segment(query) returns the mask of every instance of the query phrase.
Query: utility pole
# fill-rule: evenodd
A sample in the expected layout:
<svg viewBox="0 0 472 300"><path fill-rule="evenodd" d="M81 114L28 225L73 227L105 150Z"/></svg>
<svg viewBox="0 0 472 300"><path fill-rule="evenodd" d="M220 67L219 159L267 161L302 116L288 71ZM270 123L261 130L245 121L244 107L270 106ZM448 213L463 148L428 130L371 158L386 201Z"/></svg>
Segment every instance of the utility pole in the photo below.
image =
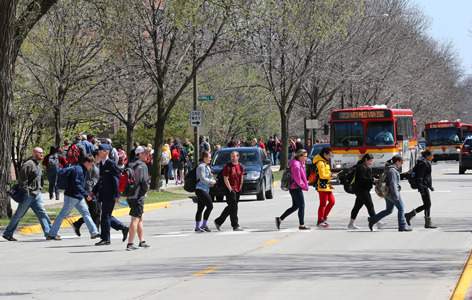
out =
<svg viewBox="0 0 472 300"><path fill-rule="evenodd" d="M199 156L200 156L199 141L199 136L198 127L194 127L194 154L193 161L194 167L198 166ZM195 112L197 109L198 101L197 80L197 74L196 71L193 80L193 89L194 107ZM193 42L193 67L195 71L196 52L196 49L195 40Z"/></svg>

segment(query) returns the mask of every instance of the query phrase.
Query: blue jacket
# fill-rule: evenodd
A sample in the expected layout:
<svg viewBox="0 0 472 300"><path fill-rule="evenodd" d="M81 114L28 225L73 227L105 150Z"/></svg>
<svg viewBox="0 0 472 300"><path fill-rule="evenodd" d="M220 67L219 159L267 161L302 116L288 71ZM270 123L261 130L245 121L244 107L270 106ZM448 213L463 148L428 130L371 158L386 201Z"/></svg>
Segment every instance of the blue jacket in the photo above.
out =
<svg viewBox="0 0 472 300"><path fill-rule="evenodd" d="M80 200L83 198L87 198L88 194L85 190L85 172L87 172L85 167L82 163L81 165L73 167L72 168L69 175L68 184L66 189L64 193L67 196L75 198Z"/></svg>
<svg viewBox="0 0 472 300"><path fill-rule="evenodd" d="M119 179L121 172L116 163L110 159L106 159L105 163L99 163L100 169L100 176L98 182L92 190L95 195L98 193L98 201L103 202L114 202L116 198L121 198L118 191Z"/></svg>
<svg viewBox="0 0 472 300"><path fill-rule="evenodd" d="M196 188L204 191L209 192L210 185L211 179L211 171L208 165L207 165L203 162L201 162L198 166L196 172L196 177L197 181Z"/></svg>
<svg viewBox="0 0 472 300"><path fill-rule="evenodd" d="M92 154L92 153L94 149L94 145L88 141L87 140L80 142L84 145L86 152L86 154Z"/></svg>

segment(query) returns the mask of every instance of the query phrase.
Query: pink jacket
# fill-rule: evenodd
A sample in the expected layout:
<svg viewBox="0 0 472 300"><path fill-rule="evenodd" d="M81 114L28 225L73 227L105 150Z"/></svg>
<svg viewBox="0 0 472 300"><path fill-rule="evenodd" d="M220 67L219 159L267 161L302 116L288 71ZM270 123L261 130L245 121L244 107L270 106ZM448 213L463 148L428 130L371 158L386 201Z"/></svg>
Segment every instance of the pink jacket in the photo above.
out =
<svg viewBox="0 0 472 300"><path fill-rule="evenodd" d="M305 164L296 159L292 159L289 165L291 167L292 183L289 189L293 189L300 188L303 190L308 191L308 184L305 171Z"/></svg>

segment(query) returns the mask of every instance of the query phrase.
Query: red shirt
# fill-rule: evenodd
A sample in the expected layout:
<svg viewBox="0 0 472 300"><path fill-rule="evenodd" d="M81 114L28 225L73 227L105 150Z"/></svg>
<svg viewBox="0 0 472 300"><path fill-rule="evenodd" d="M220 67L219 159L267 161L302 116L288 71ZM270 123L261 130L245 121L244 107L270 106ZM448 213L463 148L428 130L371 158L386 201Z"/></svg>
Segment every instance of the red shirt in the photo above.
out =
<svg viewBox="0 0 472 300"><path fill-rule="evenodd" d="M244 166L239 163L236 165L231 164L233 163L228 163L224 168L222 172L224 178L225 177L229 177L228 181L229 181L231 187L234 191L239 192L241 187L242 179L244 172Z"/></svg>

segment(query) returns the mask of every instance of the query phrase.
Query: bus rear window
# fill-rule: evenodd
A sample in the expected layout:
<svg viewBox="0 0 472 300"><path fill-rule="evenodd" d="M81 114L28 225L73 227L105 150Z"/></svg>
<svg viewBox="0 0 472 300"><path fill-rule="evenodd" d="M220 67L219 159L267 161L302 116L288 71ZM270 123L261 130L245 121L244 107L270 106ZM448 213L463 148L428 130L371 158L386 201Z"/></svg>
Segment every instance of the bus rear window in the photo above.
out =
<svg viewBox="0 0 472 300"><path fill-rule="evenodd" d="M363 146L364 142L364 127L363 122L355 121L350 122L335 122L331 124L331 145L335 147L358 147Z"/></svg>

